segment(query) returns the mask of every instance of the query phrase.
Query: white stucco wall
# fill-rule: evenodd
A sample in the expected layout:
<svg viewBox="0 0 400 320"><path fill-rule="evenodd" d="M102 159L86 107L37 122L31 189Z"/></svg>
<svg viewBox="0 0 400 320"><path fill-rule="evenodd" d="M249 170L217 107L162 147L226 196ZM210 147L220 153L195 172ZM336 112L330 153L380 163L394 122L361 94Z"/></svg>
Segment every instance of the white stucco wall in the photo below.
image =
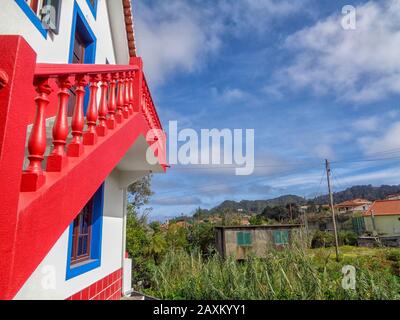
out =
<svg viewBox="0 0 400 320"><path fill-rule="evenodd" d="M121 27L121 19L124 20L123 11L113 10L113 22L109 18L109 10L110 4L107 6L106 0L98 0L97 15L96 20L87 4L86 0L63 0L61 5L60 26L60 31L58 35L49 33L46 40L41 34L14 0L2 0L0 14L0 34L22 35L30 45L37 53L37 61L44 63L68 63L72 25L74 2L78 4L89 25L97 39L96 64L104 64L107 58L110 64L116 64L115 52L125 51L122 55L128 55L128 50L125 30L119 30L120 33L125 35L125 39L121 39L117 41L113 41L111 34L111 24L113 29ZM126 43L126 47L119 45L114 51L114 43L120 43L121 42ZM113 9L116 5L117 1L110 2ZM129 61L122 61L126 64Z"/></svg>
<svg viewBox="0 0 400 320"><path fill-rule="evenodd" d="M85 288L98 280L103 278L121 267L122 263L123 234L123 189L119 187L119 173L115 171L105 180L102 235L101 262L100 267L66 281L66 268L68 248L69 232L69 226L65 231L44 259L17 294L15 299L64 299Z"/></svg>
<svg viewBox="0 0 400 320"><path fill-rule="evenodd" d="M375 218L375 226L376 230L375 230L379 235L388 236L396 236L400 235L400 215L385 215L387 216L376 215ZM364 216L365 225L367 233L368 232L373 232L373 227L372 218L369 216Z"/></svg>

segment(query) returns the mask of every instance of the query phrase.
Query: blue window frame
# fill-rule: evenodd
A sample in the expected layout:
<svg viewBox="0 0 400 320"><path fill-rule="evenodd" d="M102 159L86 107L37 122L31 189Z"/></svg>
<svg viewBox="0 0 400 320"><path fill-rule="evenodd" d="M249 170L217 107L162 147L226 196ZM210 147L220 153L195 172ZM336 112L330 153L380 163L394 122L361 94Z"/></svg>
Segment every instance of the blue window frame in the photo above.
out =
<svg viewBox="0 0 400 320"><path fill-rule="evenodd" d="M87 3L89 8L91 11L95 19L96 19L97 14L97 10L98 0L86 0Z"/></svg>
<svg viewBox="0 0 400 320"><path fill-rule="evenodd" d="M97 40L95 35L87 22L84 15L75 1L74 8L72 26L70 41L69 63L73 63L73 53L75 37L76 33L78 33L80 37L85 43L85 49L84 64L89 63L87 64L95 63L96 47Z"/></svg>
<svg viewBox="0 0 400 320"><path fill-rule="evenodd" d="M43 25L40 19L36 14L30 7L26 2L25 0L14 0L17 4L22 10L37 29L46 40L47 38L48 30Z"/></svg>
<svg viewBox="0 0 400 320"><path fill-rule="evenodd" d="M69 58L68 63L73 63L75 38L77 34L84 44L85 49L84 56L84 64L94 64L96 59L96 50L97 40L95 35L91 29L82 12L76 2L75 2L74 6L72 26L71 32ZM89 98L89 90L86 90L84 101L84 113L86 114Z"/></svg>
<svg viewBox="0 0 400 320"><path fill-rule="evenodd" d="M78 250L87 252L89 256L85 261L73 264L71 257L73 256L74 244L74 227L76 227L76 218L71 224L69 230L69 236L67 258L66 278L67 280L75 277L94 269L100 267L101 263L102 226L103 215L104 195L104 183L97 191L80 213L80 215L87 209L88 205L91 206L91 220L84 223L84 228L90 228L90 250L79 248Z"/></svg>

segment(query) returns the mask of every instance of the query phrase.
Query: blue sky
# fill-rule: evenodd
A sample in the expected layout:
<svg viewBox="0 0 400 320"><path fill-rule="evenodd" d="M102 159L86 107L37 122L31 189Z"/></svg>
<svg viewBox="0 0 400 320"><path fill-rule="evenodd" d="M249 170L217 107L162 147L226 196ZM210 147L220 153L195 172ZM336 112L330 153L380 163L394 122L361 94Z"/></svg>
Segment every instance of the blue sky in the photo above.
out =
<svg viewBox="0 0 400 320"><path fill-rule="evenodd" d="M326 187L323 178L323 160L328 157L333 163L334 187L337 191L354 184L400 184L400 130L400 111L399 107L400 81L400 0L356 1L306 0L302 1L276 0L217 0L213 1L183 0L134 1L135 28L139 55L143 57L147 76L164 128L168 133L168 121L177 120L179 128L207 129L240 128L255 129L255 162L257 167L251 176L234 176L234 169L212 168L191 169L173 166L166 175L156 175L153 180L154 195L151 199L152 215L165 217L191 213L197 207L209 208L225 200L266 199L289 193L309 197L325 193ZM356 9L357 19L356 30L343 30L341 23L343 5L353 5ZM390 160L370 161L377 158L395 158Z"/></svg>

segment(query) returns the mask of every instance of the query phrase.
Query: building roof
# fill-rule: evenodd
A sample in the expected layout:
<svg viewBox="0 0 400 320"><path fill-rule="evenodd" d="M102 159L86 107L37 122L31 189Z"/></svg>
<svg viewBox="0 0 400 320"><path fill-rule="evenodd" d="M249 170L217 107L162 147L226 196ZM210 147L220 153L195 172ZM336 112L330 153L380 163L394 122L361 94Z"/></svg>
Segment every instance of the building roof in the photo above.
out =
<svg viewBox="0 0 400 320"><path fill-rule="evenodd" d="M127 37L130 57L137 57L134 29L133 17L132 10L131 1L129 0L122 0L123 4L125 20L125 22Z"/></svg>
<svg viewBox="0 0 400 320"><path fill-rule="evenodd" d="M371 202L371 201L364 199L356 198L358 199L354 199L346 201L345 201L336 205L335 207L355 207L360 206L366 204L370 204Z"/></svg>
<svg viewBox="0 0 400 320"><path fill-rule="evenodd" d="M372 205L364 214L364 216L369 216L373 213L376 216L396 215L400 215L400 200L376 200Z"/></svg>

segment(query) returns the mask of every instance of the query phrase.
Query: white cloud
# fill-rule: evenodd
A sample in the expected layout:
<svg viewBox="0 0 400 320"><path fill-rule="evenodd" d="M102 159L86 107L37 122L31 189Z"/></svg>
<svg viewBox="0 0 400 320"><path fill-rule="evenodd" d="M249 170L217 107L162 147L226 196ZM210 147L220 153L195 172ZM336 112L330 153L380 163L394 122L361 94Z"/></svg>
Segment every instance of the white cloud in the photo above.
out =
<svg viewBox="0 0 400 320"><path fill-rule="evenodd" d="M268 26L273 19L295 13L300 7L304 6L304 2L284 0L225 0L206 2L198 0L185 1L181 0L160 0L150 3L142 1L135 2L135 22L138 53L144 58L145 70L148 77L153 83L160 84L175 76L177 72L191 73L200 69L208 57L219 50L224 37L231 36L242 37L251 32L266 32Z"/></svg>
<svg viewBox="0 0 400 320"><path fill-rule="evenodd" d="M218 28L218 24L203 24L204 12L195 10L186 2L180 1L158 1L152 6L147 5L143 2L137 2L136 19L135 23L139 55L144 57L145 70L149 78L156 83L161 83L165 81L167 76L172 77L176 71L192 72L200 67L202 57L214 51L219 47Z"/></svg>
<svg viewBox="0 0 400 320"><path fill-rule="evenodd" d="M214 87L211 90L212 95L218 100L225 103L232 103L242 101L248 98L251 98L250 94L238 88L226 88L222 90L221 91Z"/></svg>
<svg viewBox="0 0 400 320"><path fill-rule="evenodd" d="M374 116L370 117L368 117L359 119L355 121L354 120L353 127L358 131L375 131L378 129L379 125L379 121L378 117Z"/></svg>
<svg viewBox="0 0 400 320"><path fill-rule="evenodd" d="M299 88L310 88L318 94L324 94L332 91L342 99L358 102L368 102L380 99L391 93L400 93L400 60L397 55L400 50L400 0L382 0L357 6L357 30L344 30L341 25L342 16L338 14L329 17L288 37L284 45L295 53L294 62L286 68L280 78L281 83Z"/></svg>
<svg viewBox="0 0 400 320"><path fill-rule="evenodd" d="M400 148L400 122L396 122L391 126L390 126L386 133L379 137L371 136L363 137L358 140L365 153L368 155L384 152Z"/></svg>
<svg viewBox="0 0 400 320"><path fill-rule="evenodd" d="M151 202L155 205L171 206L186 205L200 205L204 202L198 197L189 196L177 197L172 196L170 197L160 198L158 199L156 198Z"/></svg>

